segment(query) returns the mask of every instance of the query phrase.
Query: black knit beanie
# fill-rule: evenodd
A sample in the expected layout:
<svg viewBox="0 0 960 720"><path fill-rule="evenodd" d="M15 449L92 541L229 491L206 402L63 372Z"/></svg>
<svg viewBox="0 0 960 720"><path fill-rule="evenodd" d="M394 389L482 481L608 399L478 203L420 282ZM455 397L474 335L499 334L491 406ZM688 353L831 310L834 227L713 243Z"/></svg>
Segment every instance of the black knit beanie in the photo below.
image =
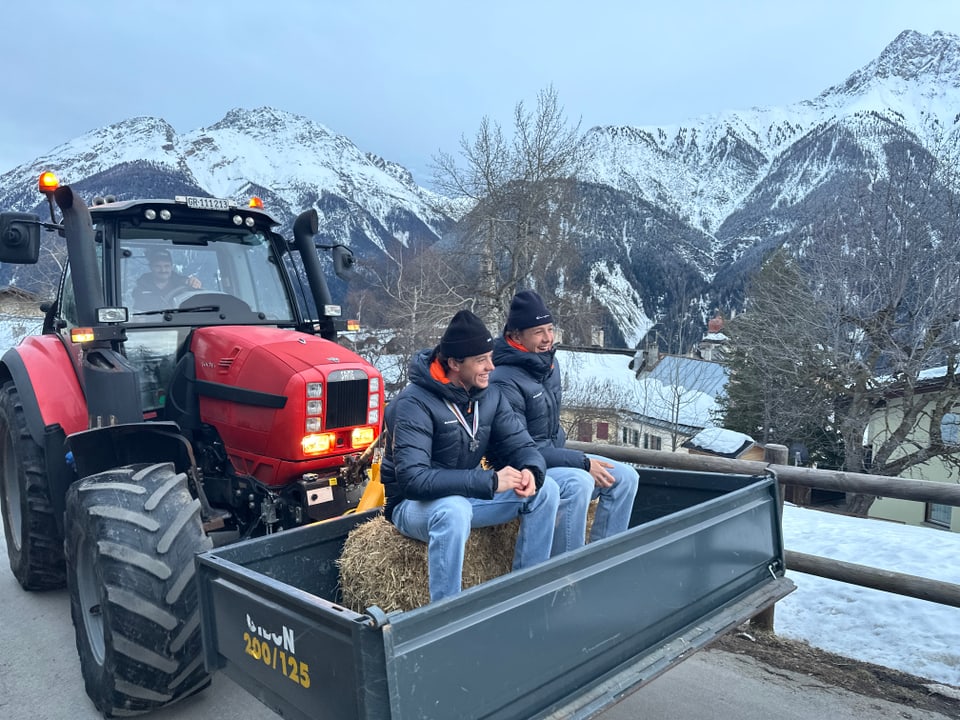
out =
<svg viewBox="0 0 960 720"><path fill-rule="evenodd" d="M506 330L524 330L531 327L553 323L553 316L547 308L539 294L530 290L517 292L511 303L507 319Z"/></svg>
<svg viewBox="0 0 960 720"><path fill-rule="evenodd" d="M461 359L491 352L493 348L493 339L484 324L477 315L467 310L461 310L455 314L440 340L439 350L448 358Z"/></svg>

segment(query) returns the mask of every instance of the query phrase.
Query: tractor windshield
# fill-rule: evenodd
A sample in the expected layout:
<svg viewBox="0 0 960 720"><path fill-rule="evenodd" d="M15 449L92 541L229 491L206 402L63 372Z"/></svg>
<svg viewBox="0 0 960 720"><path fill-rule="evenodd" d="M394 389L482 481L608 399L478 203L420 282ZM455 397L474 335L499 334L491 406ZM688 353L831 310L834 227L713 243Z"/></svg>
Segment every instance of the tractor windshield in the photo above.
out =
<svg viewBox="0 0 960 720"><path fill-rule="evenodd" d="M225 233L221 231L198 234L196 227L181 231L168 227L162 228L130 225L119 229L120 265L118 269L121 297L124 305L129 308L131 322L171 322L175 324L208 324L196 314L213 313L222 321L233 323L262 322L289 323L294 321L294 312L271 244L265 236L256 232Z"/></svg>

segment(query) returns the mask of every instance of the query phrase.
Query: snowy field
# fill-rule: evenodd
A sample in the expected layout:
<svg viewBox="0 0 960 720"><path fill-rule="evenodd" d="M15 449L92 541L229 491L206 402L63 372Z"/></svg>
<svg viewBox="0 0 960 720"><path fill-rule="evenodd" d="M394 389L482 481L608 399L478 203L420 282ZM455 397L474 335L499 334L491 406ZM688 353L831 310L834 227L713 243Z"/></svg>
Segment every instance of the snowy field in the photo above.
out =
<svg viewBox="0 0 960 720"><path fill-rule="evenodd" d="M798 588L775 606L775 631L783 636L806 641L815 646L851 658L858 659L960 687L960 609L804 574L787 572ZM787 504L784 509L784 545L789 550L932 579L960 584L960 533L898 524L880 520L848 517Z"/></svg>

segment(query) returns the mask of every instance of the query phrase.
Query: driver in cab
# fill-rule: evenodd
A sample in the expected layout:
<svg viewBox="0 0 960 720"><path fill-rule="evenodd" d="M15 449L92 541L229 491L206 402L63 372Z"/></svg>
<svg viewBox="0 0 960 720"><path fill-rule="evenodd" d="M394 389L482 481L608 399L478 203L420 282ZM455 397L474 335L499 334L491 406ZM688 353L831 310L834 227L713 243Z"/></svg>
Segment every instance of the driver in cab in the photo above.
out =
<svg viewBox="0 0 960 720"><path fill-rule="evenodd" d="M141 276L137 281L133 291L134 307L141 309L161 309L168 307L173 297L181 290L201 289L201 281L193 275L185 276L174 271L172 257L169 251L165 249L155 249L147 252L150 271Z"/></svg>

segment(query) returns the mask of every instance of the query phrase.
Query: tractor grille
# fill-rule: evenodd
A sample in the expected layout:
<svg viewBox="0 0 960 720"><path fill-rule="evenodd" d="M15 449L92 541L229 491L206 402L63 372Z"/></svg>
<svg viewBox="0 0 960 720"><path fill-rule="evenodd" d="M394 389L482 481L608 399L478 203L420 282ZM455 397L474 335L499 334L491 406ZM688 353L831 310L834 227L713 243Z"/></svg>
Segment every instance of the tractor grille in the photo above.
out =
<svg viewBox="0 0 960 720"><path fill-rule="evenodd" d="M327 386L326 415L325 428L329 430L367 424L368 394L368 381L366 377L361 380L346 380L329 382Z"/></svg>

